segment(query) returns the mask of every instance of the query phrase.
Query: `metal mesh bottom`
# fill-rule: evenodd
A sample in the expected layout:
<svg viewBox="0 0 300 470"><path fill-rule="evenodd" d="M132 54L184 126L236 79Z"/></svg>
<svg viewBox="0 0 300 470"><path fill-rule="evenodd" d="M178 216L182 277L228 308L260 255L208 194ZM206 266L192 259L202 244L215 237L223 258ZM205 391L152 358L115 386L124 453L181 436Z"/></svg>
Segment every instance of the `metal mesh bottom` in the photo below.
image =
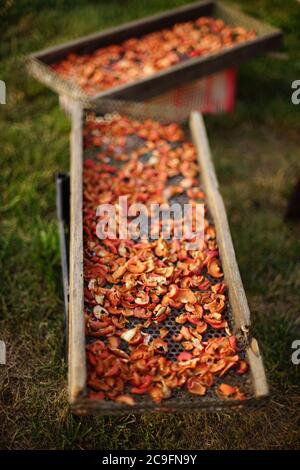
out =
<svg viewBox="0 0 300 470"><path fill-rule="evenodd" d="M226 376L221 378L214 376L215 383L212 387L208 387L205 396L201 397L192 395L185 389L181 389L173 390L170 398L164 400L160 405L156 405L148 395L133 395L136 405L132 407L121 405L109 400L97 401L86 398L81 406L76 406L76 412L81 413L87 413L95 412L105 414L110 414L123 412L166 411L182 411L191 409L195 410L198 409L217 410L226 407L230 407L239 408L245 406L254 406L257 402L255 397L250 374L238 375L232 371L229 371ZM154 339L160 336L159 329L163 326L168 328L170 333L165 339L168 343L168 350L166 357L174 362L178 354L185 350L180 342L176 342L168 338L174 334L178 334L182 325L175 322L175 317L182 312L172 309L171 313L167 320L160 324L153 324L148 328L143 328L144 333L150 333ZM224 381L234 386L238 386L240 390L246 394L247 399L243 401L229 400L224 400L219 397L216 392L218 385ZM203 335L203 341L213 338L223 337L227 335L224 329L217 330L208 325L207 331ZM227 302L226 308L223 312L223 315L228 322L229 329L233 334L237 334L234 323L229 303ZM130 151L139 147L143 143L141 139L134 136L128 138L126 145L126 150ZM105 152L105 148L97 148L93 149L89 148L84 151L84 159L94 158L98 152ZM144 320L132 317L127 317L128 323L125 327L129 329L139 323L143 323ZM124 163L114 160L113 157L107 157L107 164L120 168ZM245 344L238 340L239 354L242 359L245 358ZM181 177L169 178L168 185L178 184ZM184 194L174 198L178 203L184 204L186 196ZM145 162L152 156L150 152L140 157L141 161ZM97 118L108 121L117 116L115 114ZM204 273L204 275L210 282L215 283L221 282ZM128 352L127 344L122 340L120 348ZM207 217L212 224L214 224L208 211ZM96 339L88 337L87 342L88 344ZM129 387L125 388L124 393L129 394ZM199 178L199 185L201 190L201 178Z"/></svg>

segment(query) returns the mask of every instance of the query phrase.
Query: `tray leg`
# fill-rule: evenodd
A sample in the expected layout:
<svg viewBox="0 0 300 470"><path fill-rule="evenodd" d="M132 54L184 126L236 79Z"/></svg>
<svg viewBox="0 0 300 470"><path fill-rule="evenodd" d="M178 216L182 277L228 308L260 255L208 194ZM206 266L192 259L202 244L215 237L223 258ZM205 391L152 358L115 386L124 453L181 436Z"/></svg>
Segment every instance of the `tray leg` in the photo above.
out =
<svg viewBox="0 0 300 470"><path fill-rule="evenodd" d="M56 202L58 222L60 245L60 247L63 287L64 301L64 340L65 358L67 361L68 339L68 314L69 292L69 278L68 267L69 261L68 256L68 252L69 212L69 198L70 192L69 175L62 173L56 174Z"/></svg>

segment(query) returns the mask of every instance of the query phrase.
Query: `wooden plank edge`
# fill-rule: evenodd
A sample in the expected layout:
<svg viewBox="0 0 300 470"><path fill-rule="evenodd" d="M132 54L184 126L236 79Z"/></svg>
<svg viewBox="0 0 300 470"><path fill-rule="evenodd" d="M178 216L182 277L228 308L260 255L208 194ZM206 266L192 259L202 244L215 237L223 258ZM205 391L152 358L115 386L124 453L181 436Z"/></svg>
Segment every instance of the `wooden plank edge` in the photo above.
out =
<svg viewBox="0 0 300 470"><path fill-rule="evenodd" d="M247 359L250 367L250 371L252 376L252 381L256 398L266 398L269 394L269 389L265 372L262 356L261 356L257 341L253 336L250 341L250 345L246 350Z"/></svg>
<svg viewBox="0 0 300 470"><path fill-rule="evenodd" d="M269 392L265 373L262 358L260 354L257 342L255 338L249 339L250 312L247 300L236 259L229 226L224 204L218 188L218 183L213 164L206 131L202 115L195 111L191 113L190 122L190 126L192 137L196 147L201 175L201 179L206 194L208 206L215 223L217 238L225 279L228 285L229 300L235 324L241 331L249 342L246 352L249 363L253 381L254 392L256 398L262 398L268 396Z"/></svg>
<svg viewBox="0 0 300 470"><path fill-rule="evenodd" d="M86 45L91 42L100 41L108 36L121 34L131 30L147 28L148 25L158 27L160 22L166 19L175 23L180 21L180 15L189 14L197 14L199 9L205 9L209 8L213 9L215 6L215 0L199 0L201 1L194 2L150 15L144 16L140 18L101 30L66 42L62 44L48 47L32 53L27 56L30 58L35 58L43 60L44 57L52 54L68 52L70 48L74 48ZM112 42L115 43L115 42L112 38Z"/></svg>
<svg viewBox="0 0 300 470"><path fill-rule="evenodd" d="M69 388L69 399L70 403L75 403L85 393L87 373L86 368L85 346L84 307L83 282L83 236L82 229L83 225L82 216L82 117L83 113L80 103L73 102L72 107L71 155L70 188L70 285L69 316L69 352L68 356L69 368L68 380Z"/></svg>
<svg viewBox="0 0 300 470"><path fill-rule="evenodd" d="M83 399L73 404L71 408L73 413L79 416L94 415L103 416L122 415L131 413L138 414L169 413L176 413L207 412L211 412L222 411L252 409L257 403L257 398L251 398L242 401L234 400L223 400L212 402L199 400L198 406L190 404L188 401L183 404L178 405L166 404L159 406L154 404L148 405L140 404L131 406L121 405L116 406L109 409L103 408L100 401L95 401L88 399Z"/></svg>
<svg viewBox="0 0 300 470"><path fill-rule="evenodd" d="M74 104L74 100L69 97L68 95L64 94L59 94L58 98L59 102L59 106L65 114L66 116L72 120L73 110Z"/></svg>
<svg viewBox="0 0 300 470"><path fill-rule="evenodd" d="M249 327L250 323L250 312L237 263L229 226L224 204L218 188L218 183L212 162L210 149L204 123L202 116L199 112L192 112L190 119L190 127L193 141L196 147L201 175L201 179L206 194L208 206L212 215L216 229L218 245L224 273L225 279L228 285L229 299L232 308L234 320L237 327L243 331Z"/></svg>

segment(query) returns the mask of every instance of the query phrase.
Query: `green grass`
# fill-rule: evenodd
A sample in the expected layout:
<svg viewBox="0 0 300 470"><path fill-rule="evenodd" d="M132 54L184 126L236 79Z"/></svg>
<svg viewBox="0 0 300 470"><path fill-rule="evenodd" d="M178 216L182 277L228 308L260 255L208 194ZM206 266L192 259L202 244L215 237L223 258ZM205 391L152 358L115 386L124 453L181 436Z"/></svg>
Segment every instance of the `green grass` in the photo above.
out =
<svg viewBox="0 0 300 470"><path fill-rule="evenodd" d="M206 117L206 121L218 176L228 212L234 243L252 314L254 333L261 345L272 394L269 404L259 411L249 411L236 414L222 413L175 415L151 415L97 418L72 416L66 398L66 366L63 359L63 310L58 237L56 223L54 174L69 169L69 122L59 109L56 95L26 75L21 58L32 51L140 16L185 3L179 0L127 1L47 1L4 0L0 7L0 19L4 29L0 46L1 65L0 78L7 83L8 103L0 108L1 163L0 248L0 338L5 340L8 348L7 366L0 369L0 447L8 449L34 448L67 449L136 449L271 449L300 447L299 418L299 368L291 363L291 341L300 338L299 305L300 273L300 224L285 224L283 217L288 198L300 172L300 108L291 104L291 81L300 78L299 30L300 6L296 1L265 0L237 1L249 13L284 29L287 60L261 58L244 65L239 69L237 109L231 116Z"/></svg>

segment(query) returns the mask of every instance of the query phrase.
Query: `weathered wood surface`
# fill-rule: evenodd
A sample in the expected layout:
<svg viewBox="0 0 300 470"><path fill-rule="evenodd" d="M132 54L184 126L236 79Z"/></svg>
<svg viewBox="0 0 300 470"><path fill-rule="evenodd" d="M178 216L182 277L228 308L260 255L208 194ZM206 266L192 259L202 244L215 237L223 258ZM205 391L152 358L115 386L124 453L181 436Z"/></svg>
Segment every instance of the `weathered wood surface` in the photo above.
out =
<svg viewBox="0 0 300 470"><path fill-rule="evenodd" d="M82 154L83 150L82 139L82 110L79 104L74 103L72 108L73 110L73 118L71 138L70 206L70 279L69 302L69 398L72 404L84 393L86 386L86 368L85 345L84 305L83 264L83 239L82 190L83 186L82 177Z"/></svg>
<svg viewBox="0 0 300 470"><path fill-rule="evenodd" d="M203 119L199 112L191 112L190 127L193 140L197 150L200 173L200 177L206 196L207 204L213 218L216 230L218 244L224 275L228 288L229 300L234 321L235 333L244 337L248 344L246 352L250 367L255 395L257 398L267 396L268 394L268 387L261 355L260 354L257 342L249 333L250 321L250 312L247 300L236 259L224 203L220 193L209 146L207 135Z"/></svg>
<svg viewBox="0 0 300 470"><path fill-rule="evenodd" d="M196 111L191 114L190 124L192 137L197 150L199 164L201 175L201 179L207 199L207 202L215 224L219 249L224 273L229 289L229 298L235 321L235 325L238 329L247 328L250 324L250 312L237 263L224 204L218 188L218 184L212 160L206 132L202 116Z"/></svg>

